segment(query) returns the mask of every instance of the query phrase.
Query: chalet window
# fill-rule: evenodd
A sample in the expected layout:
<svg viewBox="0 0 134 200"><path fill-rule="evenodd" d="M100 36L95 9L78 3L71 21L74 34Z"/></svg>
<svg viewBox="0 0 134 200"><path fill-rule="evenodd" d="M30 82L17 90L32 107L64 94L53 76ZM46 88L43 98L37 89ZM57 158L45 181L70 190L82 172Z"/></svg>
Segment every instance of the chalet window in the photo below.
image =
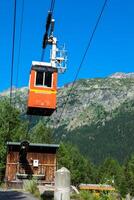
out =
<svg viewBox="0 0 134 200"><path fill-rule="evenodd" d="M36 72L36 85L39 86L44 86L51 87L52 83L52 73L50 72Z"/></svg>

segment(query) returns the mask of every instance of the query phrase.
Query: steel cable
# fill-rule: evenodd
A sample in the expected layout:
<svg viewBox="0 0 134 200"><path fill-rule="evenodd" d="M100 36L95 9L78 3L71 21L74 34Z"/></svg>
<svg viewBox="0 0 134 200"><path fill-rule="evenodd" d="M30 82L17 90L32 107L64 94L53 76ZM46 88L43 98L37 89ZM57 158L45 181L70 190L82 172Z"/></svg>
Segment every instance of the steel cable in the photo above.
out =
<svg viewBox="0 0 134 200"><path fill-rule="evenodd" d="M72 86L68 93L67 97L62 110L60 115L58 121L56 128L57 129L62 118L62 116L64 112L67 105L67 103L69 99L70 95L71 95L74 88L75 83L79 74L80 70L82 66L88 51L91 46L91 44L93 40L94 36L98 26L103 13L106 6L108 0L105 0L102 7L100 12L98 16L94 27L91 35L89 39L89 41L86 48L81 60L81 61L76 73Z"/></svg>
<svg viewBox="0 0 134 200"><path fill-rule="evenodd" d="M12 104L12 99L13 85L13 77L14 63L14 55L15 41L15 37L16 23L16 0L14 0L14 9L13 24L13 29L12 44L12 51L11 66L11 72L10 87L10 104Z"/></svg>

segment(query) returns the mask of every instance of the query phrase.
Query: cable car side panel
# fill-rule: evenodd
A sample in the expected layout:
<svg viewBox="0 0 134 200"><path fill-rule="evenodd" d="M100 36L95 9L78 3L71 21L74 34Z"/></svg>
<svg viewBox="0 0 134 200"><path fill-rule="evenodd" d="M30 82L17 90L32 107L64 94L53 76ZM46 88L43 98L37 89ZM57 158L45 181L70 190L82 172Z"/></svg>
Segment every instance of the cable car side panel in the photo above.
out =
<svg viewBox="0 0 134 200"><path fill-rule="evenodd" d="M49 70L44 70L43 69L41 73L40 72L41 71L32 69L31 71L30 78L29 90L28 101L28 105L27 114L36 115L50 116L56 109L56 102L57 84L57 71L54 70L51 74L51 77L50 75L48 71ZM39 73L40 76L38 81L38 71L40 74ZM43 84L48 84L48 86L46 85ZM44 77L43 78L43 79L40 78Z"/></svg>

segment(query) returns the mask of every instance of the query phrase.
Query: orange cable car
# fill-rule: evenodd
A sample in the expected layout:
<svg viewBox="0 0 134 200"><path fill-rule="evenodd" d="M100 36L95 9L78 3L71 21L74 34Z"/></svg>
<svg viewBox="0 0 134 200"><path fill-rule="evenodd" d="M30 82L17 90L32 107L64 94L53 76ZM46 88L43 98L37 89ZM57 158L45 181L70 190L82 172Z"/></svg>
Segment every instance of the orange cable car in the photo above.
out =
<svg viewBox="0 0 134 200"><path fill-rule="evenodd" d="M50 116L56 109L56 103L57 83L57 77L58 69L54 67L50 66L49 67L50 63L40 62L32 62L32 66L30 74L29 89L28 99L27 114L29 115L33 115Z"/></svg>
<svg viewBox="0 0 134 200"><path fill-rule="evenodd" d="M57 79L58 69L62 74L66 69L66 52L64 47L60 51L57 47L57 38L53 36L54 23L54 19L52 19L51 22L51 30L50 35L47 39L46 43L51 45L52 47L50 57L50 62L40 62L34 61L33 60L30 74L28 98L27 113L29 115L50 116L56 109L56 103L57 83ZM59 52L59 57L57 57L57 56Z"/></svg>

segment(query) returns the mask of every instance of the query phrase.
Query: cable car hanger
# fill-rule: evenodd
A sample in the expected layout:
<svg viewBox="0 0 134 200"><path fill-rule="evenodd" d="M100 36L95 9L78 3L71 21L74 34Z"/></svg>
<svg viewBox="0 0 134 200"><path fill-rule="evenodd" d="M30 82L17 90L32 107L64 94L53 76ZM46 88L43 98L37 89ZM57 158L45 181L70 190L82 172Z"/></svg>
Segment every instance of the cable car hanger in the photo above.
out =
<svg viewBox="0 0 134 200"><path fill-rule="evenodd" d="M56 109L56 100L57 86L57 76L58 72L61 73L65 72L66 68L66 63L67 59L65 47L64 45L62 49L57 49L57 39L53 34L54 30L54 26L55 20L51 18L52 15L50 11L48 14L46 25L46 32L43 39L43 44L42 48L45 49L47 45L51 45L50 58L50 62L34 61L33 60L30 74L28 98L27 113L29 115L50 116ZM51 19L51 23L50 24L50 19Z"/></svg>

